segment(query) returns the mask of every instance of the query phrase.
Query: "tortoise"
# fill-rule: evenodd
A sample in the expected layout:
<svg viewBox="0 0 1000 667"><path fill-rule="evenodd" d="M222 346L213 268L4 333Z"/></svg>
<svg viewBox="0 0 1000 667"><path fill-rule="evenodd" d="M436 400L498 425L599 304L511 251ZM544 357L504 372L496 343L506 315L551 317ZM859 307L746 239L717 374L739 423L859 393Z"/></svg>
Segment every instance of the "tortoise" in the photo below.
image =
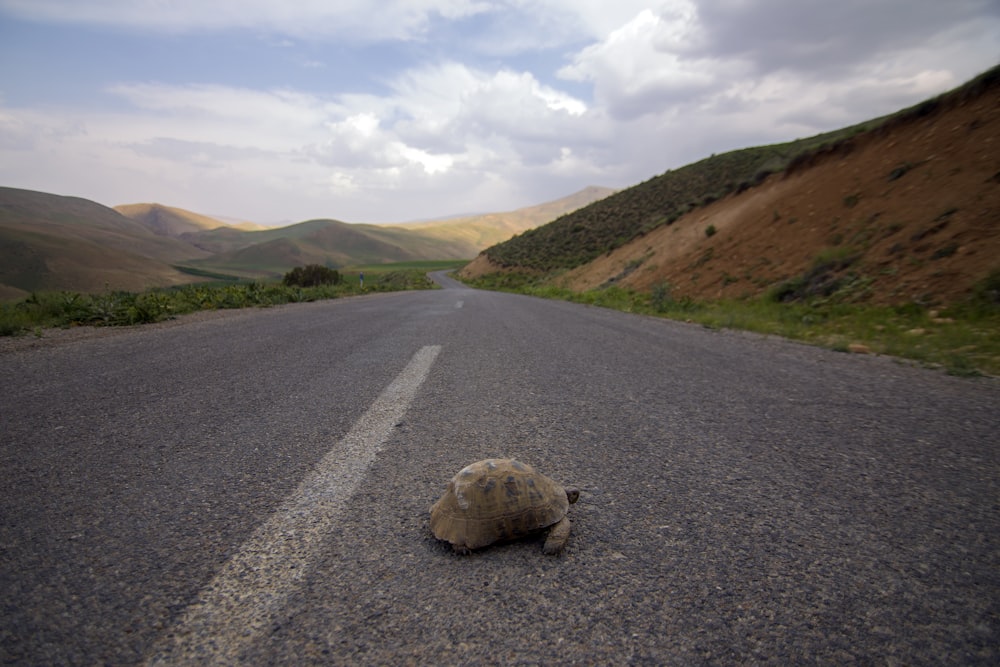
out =
<svg viewBox="0 0 1000 667"><path fill-rule="evenodd" d="M543 548L544 554L556 554L564 547L568 539L571 525L567 515L568 506L579 498L579 489L565 488L527 464L513 459L487 459L467 465L453 477L441 498L431 507L430 526L435 537L451 543L454 552L463 554L494 543L511 541L549 529Z"/></svg>

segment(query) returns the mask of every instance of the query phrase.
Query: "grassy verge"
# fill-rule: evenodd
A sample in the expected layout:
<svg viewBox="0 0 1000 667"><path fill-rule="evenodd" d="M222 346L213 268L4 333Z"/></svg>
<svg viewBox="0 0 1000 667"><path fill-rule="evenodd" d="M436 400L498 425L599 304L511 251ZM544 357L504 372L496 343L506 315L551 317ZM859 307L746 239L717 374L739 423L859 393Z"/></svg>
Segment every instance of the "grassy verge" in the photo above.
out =
<svg viewBox="0 0 1000 667"><path fill-rule="evenodd" d="M249 281L225 284L198 284L151 290L140 293L109 291L98 294L85 294L74 292L36 292L17 303L0 303L0 336L20 335L33 331L39 333L43 328L86 325L99 326L117 326L150 323L201 310L265 307L288 303L322 300L367 293L434 288L424 269L391 265L382 265L367 272L363 288L357 275L349 275L340 284L303 288L284 285L280 282Z"/></svg>
<svg viewBox="0 0 1000 667"><path fill-rule="evenodd" d="M339 269L344 282L356 287L360 286L362 273L364 277L364 284L366 288L374 281L382 281L398 285L400 289L432 289L438 287L426 277L428 273L441 270L456 270L466 265L469 260L424 260L381 264L359 265Z"/></svg>
<svg viewBox="0 0 1000 667"><path fill-rule="evenodd" d="M468 264L469 260L416 260L405 262L399 262L388 264L375 264L347 267L339 270L346 276L361 271L368 273L374 274L402 270L418 270L425 273L441 270L457 270Z"/></svg>
<svg viewBox="0 0 1000 667"><path fill-rule="evenodd" d="M950 374L962 376L1000 375L1000 308L991 300L978 296L968 303L942 310L928 309L915 304L895 307L877 306L818 299L808 302L781 303L770 296L747 300L699 301L672 298L668 284L659 286L646 294L616 287L576 292L546 285L544 280L523 274L496 274L468 282L471 286L565 300L596 306L699 323L708 328L729 328L780 336L841 351L882 354L913 361L929 367L943 368Z"/></svg>

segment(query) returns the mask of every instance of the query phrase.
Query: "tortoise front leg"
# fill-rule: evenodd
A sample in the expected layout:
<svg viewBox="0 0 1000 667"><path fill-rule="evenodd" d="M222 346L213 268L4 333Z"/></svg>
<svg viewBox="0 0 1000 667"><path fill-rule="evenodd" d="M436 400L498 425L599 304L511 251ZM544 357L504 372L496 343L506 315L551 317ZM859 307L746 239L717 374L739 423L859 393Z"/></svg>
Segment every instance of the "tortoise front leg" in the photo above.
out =
<svg viewBox="0 0 1000 667"><path fill-rule="evenodd" d="M548 534L543 547L543 554L552 555L559 553L565 545L568 539L571 528L571 523L568 517L564 517L561 521L553 525Z"/></svg>

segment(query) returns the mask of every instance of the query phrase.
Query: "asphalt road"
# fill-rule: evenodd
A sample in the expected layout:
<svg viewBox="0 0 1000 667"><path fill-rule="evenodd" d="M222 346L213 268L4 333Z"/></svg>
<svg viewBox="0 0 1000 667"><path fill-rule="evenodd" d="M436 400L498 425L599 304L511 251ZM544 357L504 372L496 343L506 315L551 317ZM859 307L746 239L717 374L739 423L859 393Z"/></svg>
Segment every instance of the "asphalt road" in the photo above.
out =
<svg viewBox="0 0 1000 667"><path fill-rule="evenodd" d="M997 664L1000 659L1000 383L991 379L962 379L876 357L843 354L782 341L564 303L467 289L444 278L447 290L380 295L252 311L0 354L0 663L24 665L169 664L912 664ZM428 533L428 511L452 475L472 460L515 456L583 492L570 511L574 530L562 555L546 557L536 539L458 556Z"/></svg>

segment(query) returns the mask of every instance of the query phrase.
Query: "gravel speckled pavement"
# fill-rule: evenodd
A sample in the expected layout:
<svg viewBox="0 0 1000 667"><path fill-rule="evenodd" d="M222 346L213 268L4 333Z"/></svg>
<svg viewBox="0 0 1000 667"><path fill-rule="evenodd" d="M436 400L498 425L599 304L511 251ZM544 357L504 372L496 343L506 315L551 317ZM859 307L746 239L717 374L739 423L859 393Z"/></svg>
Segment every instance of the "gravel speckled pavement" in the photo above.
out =
<svg viewBox="0 0 1000 667"><path fill-rule="evenodd" d="M778 340L527 297L470 290L440 276L444 290L371 296L182 320L172 324L40 342L0 352L0 662L7 664L468 664L824 664L993 665L1000 662L1000 382L957 378L879 357L843 354ZM428 510L458 468L490 456L516 457L581 492L568 545L558 557L543 556L540 539L492 547L462 557L429 534Z"/></svg>

